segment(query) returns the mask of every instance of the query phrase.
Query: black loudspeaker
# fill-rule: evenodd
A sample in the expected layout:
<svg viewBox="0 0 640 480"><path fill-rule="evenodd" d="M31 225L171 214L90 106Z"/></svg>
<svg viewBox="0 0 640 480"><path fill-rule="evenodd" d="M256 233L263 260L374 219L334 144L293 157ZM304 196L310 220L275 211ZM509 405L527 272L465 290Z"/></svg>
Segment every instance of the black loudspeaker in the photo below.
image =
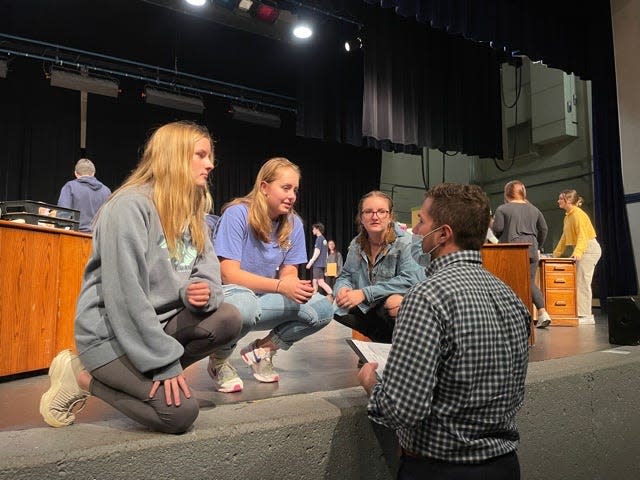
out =
<svg viewBox="0 0 640 480"><path fill-rule="evenodd" d="M636 345L640 344L640 296L621 296L619 297L607 297L607 304L609 335L609 342L612 344L625 345Z"/></svg>

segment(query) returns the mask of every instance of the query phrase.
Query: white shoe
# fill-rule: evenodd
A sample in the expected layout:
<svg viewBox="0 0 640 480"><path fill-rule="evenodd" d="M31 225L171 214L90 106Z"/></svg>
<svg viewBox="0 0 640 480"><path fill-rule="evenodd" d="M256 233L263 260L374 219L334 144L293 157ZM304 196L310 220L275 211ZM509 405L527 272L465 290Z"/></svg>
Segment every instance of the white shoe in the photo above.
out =
<svg viewBox="0 0 640 480"><path fill-rule="evenodd" d="M209 357L209 362L207 368L207 372L212 379L216 390L223 393L228 393L239 392L243 390L243 381L239 376L237 371L228 361L215 359L213 357Z"/></svg>
<svg viewBox="0 0 640 480"><path fill-rule="evenodd" d="M595 319L593 315L589 315L591 316L579 316L579 324L582 325L591 325L595 324Z"/></svg>
<svg viewBox="0 0 640 480"><path fill-rule="evenodd" d="M255 378L259 381L265 383L279 382L279 375L273 368L272 359L276 352L268 349L257 347L257 341L255 341L241 349L241 356L245 363L251 367Z"/></svg>
<svg viewBox="0 0 640 480"><path fill-rule="evenodd" d="M539 329L545 328L550 325L552 320L548 313L546 311L538 315L538 319L537 321L536 328L541 328Z"/></svg>

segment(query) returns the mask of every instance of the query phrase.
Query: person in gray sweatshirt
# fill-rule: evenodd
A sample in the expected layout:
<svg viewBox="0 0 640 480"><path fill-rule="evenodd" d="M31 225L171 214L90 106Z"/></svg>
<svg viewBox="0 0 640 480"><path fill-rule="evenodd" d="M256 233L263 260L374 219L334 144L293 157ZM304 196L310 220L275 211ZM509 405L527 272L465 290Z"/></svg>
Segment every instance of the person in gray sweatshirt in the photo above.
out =
<svg viewBox="0 0 640 480"><path fill-rule="evenodd" d="M152 134L136 169L104 205L96 218L92 252L85 269L76 311L75 337L78 356L65 349L54 358L49 370L51 387L41 398L40 411L48 425L60 427L72 424L79 407L92 394L150 429L170 433L182 433L191 427L199 412L199 403L191 392L182 371L187 367L239 337L241 325L240 314L234 306L223 302L219 261L213 249L204 219L209 208L208 177L214 166L211 137L206 128L187 122L174 122L161 127Z"/></svg>

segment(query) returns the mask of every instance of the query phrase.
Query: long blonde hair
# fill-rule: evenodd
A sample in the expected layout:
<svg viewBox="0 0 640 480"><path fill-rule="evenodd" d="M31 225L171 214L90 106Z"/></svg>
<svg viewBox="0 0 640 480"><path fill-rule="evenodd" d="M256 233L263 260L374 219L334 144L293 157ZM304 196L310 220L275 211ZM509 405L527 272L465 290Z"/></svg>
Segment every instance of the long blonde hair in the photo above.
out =
<svg viewBox="0 0 640 480"><path fill-rule="evenodd" d="M367 198L374 197L378 197L386 199L389 211L389 221L386 232L383 235L383 240L386 245L392 243L396 240L397 236L395 232L395 213L393 209L393 201L390 196L381 191L375 190L367 193L360 199L355 220L358 228L358 240L361 250L371 253L368 234L362 223L362 210L364 202Z"/></svg>
<svg viewBox="0 0 640 480"><path fill-rule="evenodd" d="M222 212L231 206L242 203L248 206L248 224L260 240L266 243L271 242L272 228L272 221L269 215L267 200L261 189L262 182L271 183L278 177L278 172L282 169L289 168L295 171L301 178L301 172L298 166L284 157L274 157L265 162L257 174L253 188L247 195L234 199L223 206ZM291 245L290 237L293 229L293 220L296 213L293 207L287 215L283 214L278 217L276 231L278 245L282 248L288 249Z"/></svg>
<svg viewBox="0 0 640 480"><path fill-rule="evenodd" d="M211 142L213 157L213 142L206 127L185 121L180 121L167 124L157 129L148 139L141 159L136 168L119 188L113 193L112 197L129 188L150 184L152 188L152 199L159 216L171 258L178 258L184 231L190 231L192 243L199 255L204 254L206 235L204 218L210 207L208 196L208 186L200 187L194 183L191 164L195 149L195 143L204 137Z"/></svg>

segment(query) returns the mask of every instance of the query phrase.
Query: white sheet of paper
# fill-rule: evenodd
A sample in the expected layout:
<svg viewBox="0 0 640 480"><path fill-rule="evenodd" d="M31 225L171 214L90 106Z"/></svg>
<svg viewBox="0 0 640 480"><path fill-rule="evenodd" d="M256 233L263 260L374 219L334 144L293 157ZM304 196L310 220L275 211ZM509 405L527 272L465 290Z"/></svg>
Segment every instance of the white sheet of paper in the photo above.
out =
<svg viewBox="0 0 640 480"><path fill-rule="evenodd" d="M368 362L374 362L378 363L378 367L376 370L378 377L381 378L392 344L363 341L352 339L353 344L359 349L362 355L366 358Z"/></svg>

